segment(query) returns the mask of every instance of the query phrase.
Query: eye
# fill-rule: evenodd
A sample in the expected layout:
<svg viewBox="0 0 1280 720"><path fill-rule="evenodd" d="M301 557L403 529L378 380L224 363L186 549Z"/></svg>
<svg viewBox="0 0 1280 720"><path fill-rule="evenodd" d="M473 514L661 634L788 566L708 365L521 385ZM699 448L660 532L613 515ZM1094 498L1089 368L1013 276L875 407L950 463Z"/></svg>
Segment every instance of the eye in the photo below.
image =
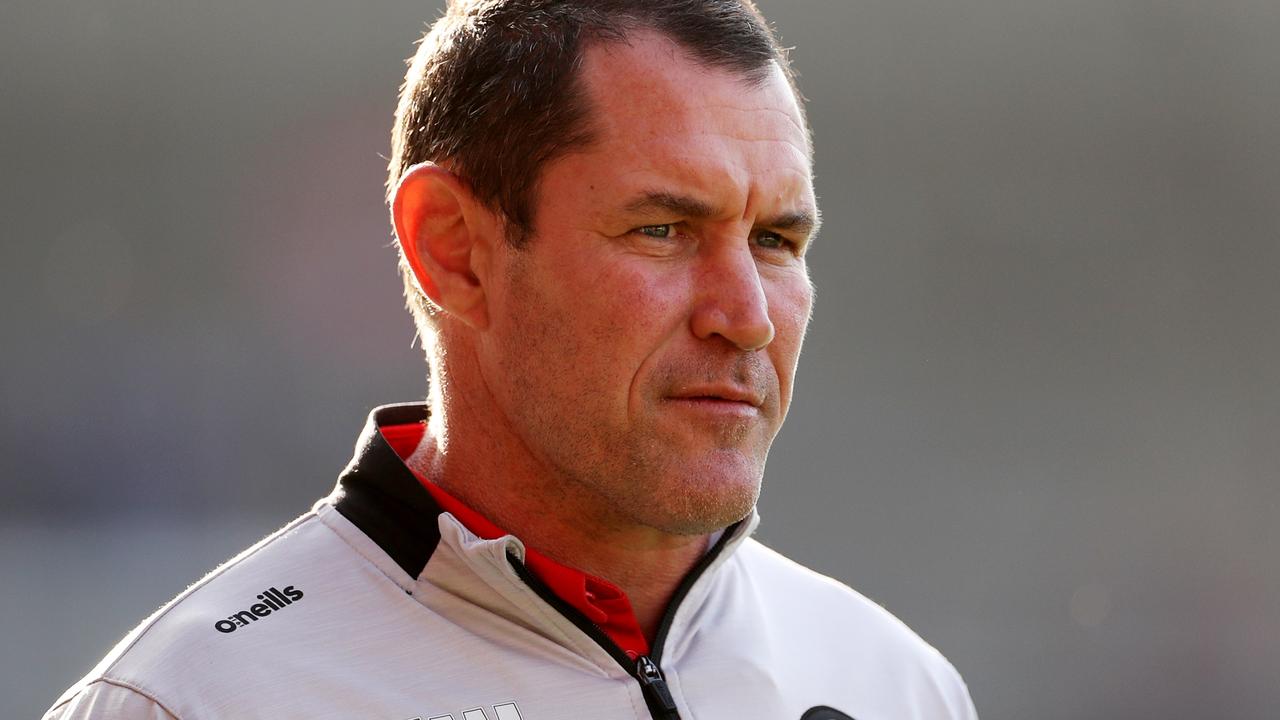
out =
<svg viewBox="0 0 1280 720"><path fill-rule="evenodd" d="M794 247L794 244L787 238L775 232L769 231L760 231L757 235L756 240L756 244L761 247L767 249L789 249Z"/></svg>
<svg viewBox="0 0 1280 720"><path fill-rule="evenodd" d="M664 224L662 225L656 225L642 226L634 231L646 236L654 238L663 239L670 238L674 233L674 226L670 224Z"/></svg>

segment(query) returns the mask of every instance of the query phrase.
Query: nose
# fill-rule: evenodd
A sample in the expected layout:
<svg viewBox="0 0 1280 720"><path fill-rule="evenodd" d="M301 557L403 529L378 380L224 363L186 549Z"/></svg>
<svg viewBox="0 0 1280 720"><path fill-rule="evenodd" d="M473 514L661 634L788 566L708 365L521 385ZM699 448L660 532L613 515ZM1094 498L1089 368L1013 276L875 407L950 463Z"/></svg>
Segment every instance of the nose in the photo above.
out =
<svg viewBox="0 0 1280 720"><path fill-rule="evenodd" d="M691 323L692 331L699 339L709 339L718 335L744 351L754 351L766 347L774 338L774 326L769 316L768 300L756 261L748 247L725 248L704 262L696 279L698 285Z"/></svg>

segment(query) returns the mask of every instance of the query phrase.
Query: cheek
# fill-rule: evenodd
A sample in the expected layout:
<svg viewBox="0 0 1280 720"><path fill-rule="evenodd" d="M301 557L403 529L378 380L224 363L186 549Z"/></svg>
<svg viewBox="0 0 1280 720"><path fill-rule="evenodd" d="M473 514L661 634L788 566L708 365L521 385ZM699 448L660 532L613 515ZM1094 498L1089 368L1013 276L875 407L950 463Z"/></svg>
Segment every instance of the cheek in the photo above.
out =
<svg viewBox="0 0 1280 720"><path fill-rule="evenodd" d="M665 267L650 260L626 258L621 262L610 265L599 276L603 294L593 299L599 324L600 351L605 357L608 387L604 388L628 417L640 412L672 367L680 364L681 344L673 341L688 324L689 281L687 270L675 266Z"/></svg>
<svg viewBox="0 0 1280 720"><path fill-rule="evenodd" d="M769 347L785 390L789 387L800 352L812 307L813 297L812 287L807 275L801 275L776 284L770 294L770 317L775 327L775 338Z"/></svg>
<svg viewBox="0 0 1280 720"><path fill-rule="evenodd" d="M663 273L629 258L607 263L596 257L594 268L564 268L555 291L542 298L550 311L539 325L545 333L543 345L563 363L565 376L603 397L624 398L647 363L662 347L681 317L680 302L687 294L677 273Z"/></svg>
<svg viewBox="0 0 1280 720"><path fill-rule="evenodd" d="M625 260L605 266L597 275L597 292L590 298L577 298L584 312L596 316L602 331L617 348L631 348L632 353L647 347L653 349L655 343L670 332L672 324L678 321L686 296L687 279L682 273L652 267L645 263Z"/></svg>

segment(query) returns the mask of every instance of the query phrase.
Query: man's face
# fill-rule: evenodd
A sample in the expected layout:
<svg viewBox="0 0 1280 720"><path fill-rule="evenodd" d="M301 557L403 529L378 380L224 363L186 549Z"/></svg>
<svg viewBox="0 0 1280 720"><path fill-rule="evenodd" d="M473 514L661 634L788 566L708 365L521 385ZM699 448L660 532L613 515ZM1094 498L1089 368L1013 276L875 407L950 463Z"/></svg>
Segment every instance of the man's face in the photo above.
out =
<svg viewBox="0 0 1280 720"><path fill-rule="evenodd" d="M541 177L533 236L522 249L501 248L488 290L491 321L477 348L484 381L519 441L541 466L551 471L597 520L682 534L707 533L746 516L757 498L768 450L786 414L813 297L804 257L816 211L806 133L788 82L775 66L762 84L751 86L739 74L700 65L662 36L640 33L628 42L589 48L582 71L598 141L547 165Z"/></svg>

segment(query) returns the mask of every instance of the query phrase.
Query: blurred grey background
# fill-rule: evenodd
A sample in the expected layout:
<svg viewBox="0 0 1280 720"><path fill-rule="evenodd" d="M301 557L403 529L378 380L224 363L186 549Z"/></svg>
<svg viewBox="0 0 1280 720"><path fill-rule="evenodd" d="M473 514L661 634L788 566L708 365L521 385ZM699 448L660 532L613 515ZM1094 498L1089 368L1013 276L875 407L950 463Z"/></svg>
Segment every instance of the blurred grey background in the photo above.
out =
<svg viewBox="0 0 1280 720"><path fill-rule="evenodd" d="M1280 49L1280 5L1271 0L991 0L972 2L761 0L790 46L810 103L826 228L811 257L819 299L790 420L773 452L762 507L764 540L885 604L949 656L966 677L983 718L1275 718L1280 707ZM295 516L329 489L372 405L424 397L425 373L401 299L381 190L388 129L405 56L441 2L205 2L5 0L0 22L0 717L35 717L140 619L221 560Z"/></svg>

